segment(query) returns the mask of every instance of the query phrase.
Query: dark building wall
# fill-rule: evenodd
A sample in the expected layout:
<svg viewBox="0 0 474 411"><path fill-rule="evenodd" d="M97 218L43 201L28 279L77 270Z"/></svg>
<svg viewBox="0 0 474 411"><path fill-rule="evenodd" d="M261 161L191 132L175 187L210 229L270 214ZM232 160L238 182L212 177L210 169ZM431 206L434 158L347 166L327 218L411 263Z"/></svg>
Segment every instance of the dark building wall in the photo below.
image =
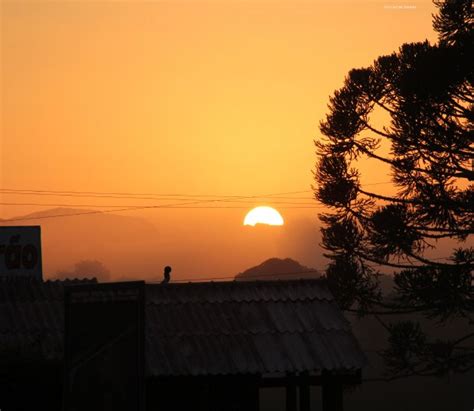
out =
<svg viewBox="0 0 474 411"><path fill-rule="evenodd" d="M7 363L3 362L0 366L0 409L3 411L24 411L37 410L60 411L62 400L62 386L63 370L62 365L54 362L38 361L21 361L23 362Z"/></svg>
<svg viewBox="0 0 474 411"><path fill-rule="evenodd" d="M147 411L173 411L177 409L199 411L257 411L259 402L258 391L258 380L255 376L245 377L220 376L222 377L193 377L181 378L177 377L166 379L148 379L147 384Z"/></svg>

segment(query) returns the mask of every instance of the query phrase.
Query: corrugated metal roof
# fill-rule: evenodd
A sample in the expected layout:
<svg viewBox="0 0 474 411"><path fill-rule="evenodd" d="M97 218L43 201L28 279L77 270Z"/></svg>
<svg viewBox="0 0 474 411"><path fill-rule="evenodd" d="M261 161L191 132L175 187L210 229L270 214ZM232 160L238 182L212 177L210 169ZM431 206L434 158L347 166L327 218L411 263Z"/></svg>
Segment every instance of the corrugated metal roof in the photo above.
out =
<svg viewBox="0 0 474 411"><path fill-rule="evenodd" d="M0 277L0 347L19 355L38 356L45 359L61 360L63 353L64 313L63 290L65 285L95 283L95 279L83 279L48 281L44 282L26 278L16 278Z"/></svg>
<svg viewBox="0 0 474 411"><path fill-rule="evenodd" d="M345 332L325 332L257 334L174 336L159 339L155 333L147 333L147 374L155 376L218 375L235 374L265 374L279 372L294 372L330 370L350 370L362 368L365 364L365 358L352 335Z"/></svg>
<svg viewBox="0 0 474 411"><path fill-rule="evenodd" d="M198 283L169 283L164 285L160 284L147 284L146 293L148 302L159 302L160 304L195 303L201 302L216 303L229 301L244 302L256 301L260 302L273 301L323 300L334 301L333 297L327 288L322 285L322 280L314 279L312 280L301 280L253 281L204 282Z"/></svg>
<svg viewBox="0 0 474 411"><path fill-rule="evenodd" d="M287 372L358 369L365 365L365 357L352 333L348 322L337 307L333 297L321 280L294 280L288 281L195 283L179 284L146 284L146 367L148 376L212 375ZM0 346L32 350L49 359L61 359L63 354L63 286L71 282L0 281Z"/></svg>
<svg viewBox="0 0 474 411"><path fill-rule="evenodd" d="M336 305L333 297L322 280L294 280L290 281L274 281L199 283L155 285L146 284L146 358L147 374L154 376L211 375L288 372L359 369L365 365L366 359L350 329L350 325Z"/></svg>

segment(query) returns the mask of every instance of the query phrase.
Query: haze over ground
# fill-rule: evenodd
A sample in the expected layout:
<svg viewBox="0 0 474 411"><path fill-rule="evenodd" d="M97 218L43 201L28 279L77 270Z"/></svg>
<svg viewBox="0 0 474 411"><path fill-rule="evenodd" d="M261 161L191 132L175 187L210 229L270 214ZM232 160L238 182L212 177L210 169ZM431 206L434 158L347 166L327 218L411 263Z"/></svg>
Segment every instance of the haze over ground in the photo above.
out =
<svg viewBox="0 0 474 411"><path fill-rule="evenodd" d="M86 213L92 210L67 209L63 208L48 210L20 217L29 219L7 224L42 224L43 269L45 278L53 278L58 271L71 272L75 263L86 260L99 260L111 273L110 280L131 279L144 279L161 282L164 265L173 266L172 279L229 278L272 257L291 258L307 267L324 270L327 262L318 245L320 240L319 225L315 217L311 219L289 213L284 227L270 226L242 227L238 215L231 222L224 219L226 210L205 210L209 217L217 215L222 218L213 224L202 218L203 213L184 223L174 219L181 213L188 213L188 210L160 210L166 218L153 220L147 218L114 213L77 215L61 218L43 218L55 215ZM438 249L432 252L436 256L447 256L453 243L445 241L438 244ZM227 221L225 226L221 221Z"/></svg>
<svg viewBox="0 0 474 411"><path fill-rule="evenodd" d="M110 270L112 279L128 278L141 278L161 280L163 267L170 264L173 268L173 279L181 279L223 276L231 278L237 273L257 264L270 257L278 256L283 258L291 256L299 261L303 261L320 266L324 263L321 255L314 252L319 235L315 225L303 220L289 220L292 224L280 227L258 225L254 227L240 227L240 220L226 226L209 224L204 220L194 219L190 225L172 221L173 212L165 211L168 215L167 224L154 223L145 218L131 217L126 215L104 214L73 216L65 218L35 219L24 221L29 224L42 224L43 256L43 266L45 277L50 278L58 271L70 271L75 263L84 260L99 260ZM63 209L54 209L27 216L27 218L42 217L61 214L75 214L85 210Z"/></svg>

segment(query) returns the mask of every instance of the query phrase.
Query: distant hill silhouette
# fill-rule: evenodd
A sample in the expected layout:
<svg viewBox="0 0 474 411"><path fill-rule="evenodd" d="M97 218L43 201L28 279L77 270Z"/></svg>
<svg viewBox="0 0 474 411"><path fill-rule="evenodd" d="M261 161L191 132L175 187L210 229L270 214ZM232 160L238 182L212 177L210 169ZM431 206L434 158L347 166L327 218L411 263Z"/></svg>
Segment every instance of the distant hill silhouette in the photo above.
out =
<svg viewBox="0 0 474 411"><path fill-rule="evenodd" d="M102 282L109 281L111 274L109 270L99 261L95 260L83 260L78 262L74 264L74 269L69 271L58 271L53 277L53 279L63 280L79 278L87 278L91 277L96 279L97 281Z"/></svg>
<svg viewBox="0 0 474 411"><path fill-rule="evenodd" d="M80 209L61 207L57 207L49 209L18 216L13 217L10 219L0 219L0 223L7 225L30 225L36 223L29 223L26 221L30 220L43 219L59 215L63 216L75 214L90 213L94 213L100 214L98 210L84 209ZM19 220L17 221L10 221L8 220Z"/></svg>
<svg viewBox="0 0 474 411"><path fill-rule="evenodd" d="M304 266L298 262L290 258L283 259L277 258L271 258L258 265L250 268L234 276L236 280L272 280L298 278L315 278L319 277L319 273L315 269Z"/></svg>

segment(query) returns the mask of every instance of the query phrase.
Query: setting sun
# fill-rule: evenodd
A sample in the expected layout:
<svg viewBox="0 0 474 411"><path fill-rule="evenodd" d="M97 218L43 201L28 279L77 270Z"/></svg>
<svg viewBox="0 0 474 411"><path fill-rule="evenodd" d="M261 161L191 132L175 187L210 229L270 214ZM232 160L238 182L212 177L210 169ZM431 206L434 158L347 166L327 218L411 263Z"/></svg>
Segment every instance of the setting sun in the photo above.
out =
<svg viewBox="0 0 474 411"><path fill-rule="evenodd" d="M260 224L275 225L279 226L284 224L284 220L278 211L271 207L265 206L259 206L249 211L246 216L244 220L244 225L256 226L256 224Z"/></svg>

